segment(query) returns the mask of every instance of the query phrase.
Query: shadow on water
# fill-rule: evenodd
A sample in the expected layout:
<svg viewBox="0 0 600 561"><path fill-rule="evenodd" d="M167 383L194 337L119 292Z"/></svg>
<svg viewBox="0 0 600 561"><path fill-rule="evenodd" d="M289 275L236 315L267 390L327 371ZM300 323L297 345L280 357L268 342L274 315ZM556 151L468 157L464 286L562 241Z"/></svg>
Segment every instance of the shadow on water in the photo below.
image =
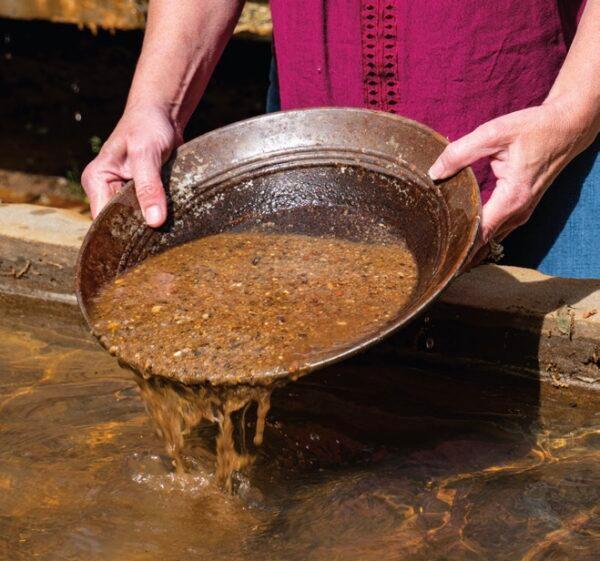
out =
<svg viewBox="0 0 600 561"><path fill-rule="evenodd" d="M260 453L280 467L279 473L295 474L293 500L287 502L263 533L254 537L250 544L292 558L397 559L593 559L599 518L597 451L579 459L567 452L568 442L597 447L598 427L589 415L598 405L598 395L544 382L540 373L561 363L548 360L561 344L578 345L568 335L544 333L541 318L546 314L566 310L600 288L600 281L552 278L522 283L504 271L489 268L472 274L489 274L491 300L514 301L514 307L504 313L477 314L480 323L464 330L456 329L456 318L434 311L415 326L362 355L309 376L275 393L265 450ZM397 348L408 341L424 350L434 340L437 353L457 358L453 366L413 369ZM538 313L510 331L502 320L522 307ZM508 364L516 366L519 375L497 374ZM461 359L475 357L470 367L460 368ZM269 491L275 497L277 484L270 480ZM597 373L597 364L580 365Z"/></svg>
<svg viewBox="0 0 600 561"><path fill-rule="evenodd" d="M264 474L252 477L263 493L277 502L277 514L263 530L249 541L248 547L266 552L266 558L315 559L518 559L562 524L561 515L570 510L567 486L575 484L582 513L578 523L590 525L597 514L593 500L583 500L583 479L569 481L569 470L578 471L577 462L552 469L559 457L557 435L585 426L585 415L573 408L573 402L560 406L546 395L542 413L540 380L509 376L499 377L480 371L410 369L395 359L384 361L377 349L308 377L275 393L269 429L256 471L273 469L279 475L263 480Z"/></svg>

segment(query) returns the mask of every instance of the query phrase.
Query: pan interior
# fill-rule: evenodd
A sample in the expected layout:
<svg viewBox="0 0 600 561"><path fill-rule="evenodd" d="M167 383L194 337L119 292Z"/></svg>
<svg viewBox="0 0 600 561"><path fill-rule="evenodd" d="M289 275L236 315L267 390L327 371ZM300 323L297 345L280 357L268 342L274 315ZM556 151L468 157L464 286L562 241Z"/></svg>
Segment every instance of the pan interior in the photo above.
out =
<svg viewBox="0 0 600 561"><path fill-rule="evenodd" d="M388 316L386 308L385 320L377 332L367 331L357 333L342 345L337 344L328 352L322 349L304 363L303 373L346 356L377 339L404 321L428 295L434 282L445 239L446 218L442 199L436 189L418 183L418 179L391 177L383 172L355 165L328 164L317 166L295 166L270 170L225 180L197 192L197 196L182 199L171 193L171 200L180 205L172 211L173 222L160 230L143 229L143 235L134 236L123 253L117 272L123 273L148 257L189 241L225 232L262 232L269 235L298 234L305 236L333 238L372 244L400 244L411 253L417 267L418 279L409 299ZM280 377L287 373L277 369L264 376ZM152 372L166 376L170 374L161 370ZM255 372L251 383L258 383ZM125 360L138 370L140 366Z"/></svg>
<svg viewBox="0 0 600 561"><path fill-rule="evenodd" d="M259 229L271 233L293 233L314 236L325 236L372 243L403 243L413 255L418 265L419 281L415 294L416 299L431 286L447 243L448 220L444 199L436 189L422 181L415 175L407 174L404 178L393 177L382 171L349 164L329 164L325 165L296 165L282 166L228 179L198 190L196 196L182 196L175 192L170 197L175 201L172 211L173 220L165 229L145 230L133 238L123 252L118 268L119 274L151 255L196 238L226 231L242 231Z"/></svg>

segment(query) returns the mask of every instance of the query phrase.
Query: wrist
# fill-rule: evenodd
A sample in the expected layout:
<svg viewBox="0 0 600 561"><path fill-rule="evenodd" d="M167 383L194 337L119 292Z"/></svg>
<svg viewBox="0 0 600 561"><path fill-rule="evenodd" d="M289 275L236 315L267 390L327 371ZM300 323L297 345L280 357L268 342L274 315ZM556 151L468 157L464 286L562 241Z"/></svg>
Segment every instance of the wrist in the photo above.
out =
<svg viewBox="0 0 600 561"><path fill-rule="evenodd" d="M556 93L551 91L547 98L543 101L542 106L550 109L558 120L564 124L568 131L572 134L574 139L580 139L581 143L585 144L582 149L591 144L600 131L600 97L595 95L579 95L572 93Z"/></svg>
<svg viewBox="0 0 600 561"><path fill-rule="evenodd" d="M183 131L186 124L181 118L181 109L179 105L168 100L133 96L130 96L127 101L124 112L123 117L128 118L131 116L138 116L157 115L169 123L178 135L183 136Z"/></svg>

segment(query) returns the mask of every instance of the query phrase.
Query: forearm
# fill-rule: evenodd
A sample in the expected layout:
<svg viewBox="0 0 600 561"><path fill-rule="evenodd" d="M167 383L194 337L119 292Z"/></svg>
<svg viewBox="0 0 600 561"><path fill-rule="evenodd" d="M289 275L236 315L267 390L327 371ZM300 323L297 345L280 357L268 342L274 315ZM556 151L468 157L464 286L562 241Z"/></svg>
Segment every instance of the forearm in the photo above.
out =
<svg viewBox="0 0 600 561"><path fill-rule="evenodd" d="M233 31L243 4L242 0L179 0L175 2L168 0L150 0L148 19L143 46L127 102L127 109L138 109L150 106L163 108L179 131L183 130L203 93L218 60Z"/></svg>
<svg viewBox="0 0 600 561"><path fill-rule="evenodd" d="M593 141L600 131L600 0L588 0L581 18L576 35L563 65L547 98L546 103L558 102L565 105L565 119L572 119L575 127L581 130L581 136L580 141L584 144L583 148Z"/></svg>

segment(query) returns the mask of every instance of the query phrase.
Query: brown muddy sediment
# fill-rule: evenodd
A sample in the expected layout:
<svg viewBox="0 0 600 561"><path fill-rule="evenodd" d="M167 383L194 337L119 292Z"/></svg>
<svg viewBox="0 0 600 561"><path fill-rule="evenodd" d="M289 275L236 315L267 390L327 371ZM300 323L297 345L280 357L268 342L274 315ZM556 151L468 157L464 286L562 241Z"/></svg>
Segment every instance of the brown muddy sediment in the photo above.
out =
<svg viewBox="0 0 600 561"><path fill-rule="evenodd" d="M218 424L219 430L216 440L216 455L215 478L217 484L228 492L232 492L232 474L249 466L254 459L253 455L247 452L245 439L245 411L252 403L256 403L256 426L253 441L254 446L262 444L265 422L269 407L272 386L234 386L214 387L206 385L187 385L161 377L153 376L146 378L136 375L136 379L147 410L154 422L158 436L164 441L167 452L172 459L176 473L184 473L187 467L183 453L185 438L196 427L204 421ZM234 414L241 409L244 413L237 422L241 440L236 447Z"/></svg>
<svg viewBox="0 0 600 561"><path fill-rule="evenodd" d="M390 323L408 301L417 281L416 263L405 247L397 243L376 244L301 235L250 232L220 234L202 238L169 249L148 259L121 275L101 290L90 312L95 331L106 348L136 370L192 384L207 382L213 385L245 383L255 385L305 369L308 365L373 335Z"/></svg>
<svg viewBox="0 0 600 561"><path fill-rule="evenodd" d="M145 260L101 290L91 312L94 329L104 346L143 376L138 378L141 394L178 473L186 470L182 452L186 435L203 422L218 423L216 481L231 492L233 474L252 463L252 456L246 452L244 438L236 448L235 434L243 434L243 423L236 429L233 415L253 402L257 403L257 419L254 446L260 446L273 385L288 375L294 377L312 364L377 332L406 304L417 281L416 264L411 254L399 243L361 243L341 239L290 234L249 232L212 235L180 245Z"/></svg>

